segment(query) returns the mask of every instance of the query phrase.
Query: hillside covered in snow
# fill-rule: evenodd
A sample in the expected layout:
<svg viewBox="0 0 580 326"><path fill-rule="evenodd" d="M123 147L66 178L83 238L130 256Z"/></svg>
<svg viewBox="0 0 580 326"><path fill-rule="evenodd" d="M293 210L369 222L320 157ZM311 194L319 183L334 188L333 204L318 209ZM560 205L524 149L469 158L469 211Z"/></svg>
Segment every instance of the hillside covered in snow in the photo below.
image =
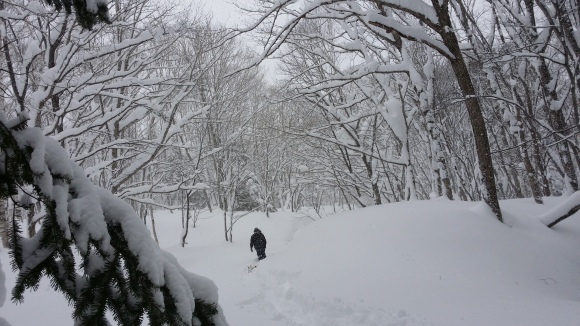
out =
<svg viewBox="0 0 580 326"><path fill-rule="evenodd" d="M332 214L332 208L326 208L327 214L321 218L302 213L278 212L267 218L265 213L253 213L245 216L235 224L232 243L224 241L222 213L218 211L204 213L190 233L185 248L180 245L181 215L167 211L157 214L156 223L160 246L173 254L187 270L211 278L219 288L220 302L230 325L297 325L308 326L331 325L436 325L446 326L577 325L580 313L580 218L574 215L550 230L540 222L540 217L561 203L563 198L548 198L545 205L535 204L532 199L501 201L506 223L501 225L481 203L440 200L418 201L390 204ZM27 294L23 304L15 305L7 298L0 315L13 325L66 325L71 323L71 311L61 295L52 291L45 281L36 292ZM249 248L249 238L254 227L259 227L268 239L267 258L259 262ZM2 250L0 257L9 292L14 276L9 267L7 252Z"/></svg>

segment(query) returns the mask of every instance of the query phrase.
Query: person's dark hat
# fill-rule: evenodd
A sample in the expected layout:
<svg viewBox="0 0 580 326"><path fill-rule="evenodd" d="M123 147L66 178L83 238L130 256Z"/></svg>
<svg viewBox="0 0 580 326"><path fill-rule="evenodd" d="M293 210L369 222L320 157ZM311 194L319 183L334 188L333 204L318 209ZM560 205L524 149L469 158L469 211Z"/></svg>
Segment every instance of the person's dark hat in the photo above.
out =
<svg viewBox="0 0 580 326"><path fill-rule="evenodd" d="M255 227L254 232L262 232L257 228L256 229Z"/></svg>

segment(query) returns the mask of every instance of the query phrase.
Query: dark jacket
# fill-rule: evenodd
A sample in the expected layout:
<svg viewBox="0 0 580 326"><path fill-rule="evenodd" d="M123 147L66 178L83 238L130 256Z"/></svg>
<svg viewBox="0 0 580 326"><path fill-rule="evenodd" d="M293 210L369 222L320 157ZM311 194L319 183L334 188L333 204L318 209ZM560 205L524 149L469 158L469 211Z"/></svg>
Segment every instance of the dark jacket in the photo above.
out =
<svg viewBox="0 0 580 326"><path fill-rule="evenodd" d="M266 247L267 242L265 237L259 229L255 229L253 235L251 236L250 247L251 248L253 247L257 249L265 249Z"/></svg>

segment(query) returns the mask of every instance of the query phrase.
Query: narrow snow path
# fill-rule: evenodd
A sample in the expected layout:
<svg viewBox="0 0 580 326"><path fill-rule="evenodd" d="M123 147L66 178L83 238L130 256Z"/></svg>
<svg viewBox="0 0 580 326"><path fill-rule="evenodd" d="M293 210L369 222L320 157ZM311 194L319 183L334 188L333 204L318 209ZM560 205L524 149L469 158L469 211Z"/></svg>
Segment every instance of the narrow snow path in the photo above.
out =
<svg viewBox="0 0 580 326"><path fill-rule="evenodd" d="M444 326L525 325L569 325L580 316L580 280L572 271L580 269L580 256L574 248L579 245L577 223L557 231L550 230L533 219L550 207L522 205L522 201L503 203L508 224L504 225L486 215L485 207L477 203L425 201L378 206L326 218L312 223L311 219L284 212L273 214L269 219L260 213L248 215L235 226L233 244L223 241L223 219L204 219L193 232L187 248L173 247L169 248L189 269L215 280L220 292L220 301L231 324L257 325L334 326L369 325L418 326L439 325ZM249 253L249 238L254 227L259 227L268 238L267 259L257 263L255 253ZM256 269L248 272L248 265L258 265Z"/></svg>
<svg viewBox="0 0 580 326"><path fill-rule="evenodd" d="M161 223L160 218L175 219L177 215L164 215L156 220L159 227L158 233L165 235L160 240L161 246L172 252L186 268L213 279L219 289L221 304L231 325L238 325L237 321L242 320L244 325L283 325L294 326L331 325L335 326L360 325L390 325L395 326L432 325L424 320L410 316L404 309L386 310L375 303L357 299L322 296L318 296L319 288L312 292L306 290L300 285L309 269L287 272L287 260L301 259L295 256L296 252L289 254L287 250L290 246L302 247L292 242L301 241L305 226L314 221L301 213L279 212L268 218L262 213L254 213L243 218L234 227L234 243L225 242L223 232L223 216L219 213L208 214L188 236L188 243L185 248L175 245L170 245L174 238L166 238L171 234L180 235L179 225L175 225L173 230L167 229L171 223ZM249 239L255 226L260 228L267 238L266 260L258 261L255 253L249 251ZM308 248L302 248L302 255L308 256ZM247 270L251 266L258 266L254 269ZM323 248L329 244L320 244Z"/></svg>
<svg viewBox="0 0 580 326"><path fill-rule="evenodd" d="M283 284L283 276L262 278L260 270L276 257L282 255L297 233L312 220L302 214L279 212L268 217L263 213L255 213L245 216L234 225L233 242L226 242L223 232L223 215L219 210L212 213L207 213L198 222L195 229L190 229L185 249L178 245L182 218L176 214L162 213L156 219L160 245L174 254L184 267L199 274L211 278L219 288L220 305L227 308L227 317L232 325L236 325L236 320L243 320L244 324L271 325L272 318L285 325L304 325L300 323L292 323L287 310L291 305L290 303L279 303L277 297L281 294L277 284ZM258 261L255 250L250 252L249 241L255 227L259 227L267 238L266 260ZM254 269L248 270L249 266L258 266ZM263 312L257 315L256 310Z"/></svg>

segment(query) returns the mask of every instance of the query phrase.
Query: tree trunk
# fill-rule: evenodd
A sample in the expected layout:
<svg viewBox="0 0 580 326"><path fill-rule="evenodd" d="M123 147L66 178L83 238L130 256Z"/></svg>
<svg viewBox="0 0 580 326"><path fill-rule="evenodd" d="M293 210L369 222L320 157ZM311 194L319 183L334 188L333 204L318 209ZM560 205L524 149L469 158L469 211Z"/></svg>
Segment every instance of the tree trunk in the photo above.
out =
<svg viewBox="0 0 580 326"><path fill-rule="evenodd" d="M229 241L232 242L233 242L233 226L234 220L233 222L234 212L232 208L230 211L230 219L229 236Z"/></svg>
<svg viewBox="0 0 580 326"><path fill-rule="evenodd" d="M27 215L28 221L28 225L27 229L28 233L28 237L31 238L36 234L36 228L35 230L36 222L35 220L34 222L35 210L35 204L30 204L28 207L28 217Z"/></svg>
<svg viewBox="0 0 580 326"><path fill-rule="evenodd" d="M405 197L407 201L416 199L416 191L415 180L414 176L413 165L409 163L409 164L404 167L405 179Z"/></svg>
<svg viewBox="0 0 580 326"><path fill-rule="evenodd" d="M478 100L475 96L475 90L459 48L457 46L457 51L453 51L457 58L451 62L452 67L456 76L460 87L466 99L466 105L470 120L476 147L476 152L485 192L483 196L484 201L488 204L499 221L503 222L501 211L498 200L493 165L488 137L482 111ZM455 38L455 33L452 37Z"/></svg>
<svg viewBox="0 0 580 326"><path fill-rule="evenodd" d="M527 148L523 146L520 151L524 164L527 179L534 199L537 204L543 204L543 200L541 190L532 164L529 155ZM525 136L523 130L518 131L519 139L522 144L526 142ZM521 117L521 113L519 108L517 108L517 121L523 126L523 122Z"/></svg>
<svg viewBox="0 0 580 326"><path fill-rule="evenodd" d="M519 173L515 167L514 164L506 162L502 150L498 154L502 167L507 178L514 192L515 198L524 198L523 188L521 185L519 178ZM506 148L512 145L508 140L506 128L502 128L503 132L501 134L501 140ZM496 132L492 132L496 141L496 144L500 144L498 138L497 140ZM509 194L506 194L506 198L509 198Z"/></svg>
<svg viewBox="0 0 580 326"><path fill-rule="evenodd" d="M212 212L212 207L210 198L207 192L207 190L203 190L205 198L206 198L207 206L208 209L211 214Z"/></svg>
<svg viewBox="0 0 580 326"><path fill-rule="evenodd" d="M476 152L485 192L482 199L488 204L499 221L503 222L502 215L497 195L496 183L488 136L482 111L479 101L475 96L475 90L469 73L458 44L456 36L453 32L447 32L443 34L445 43L450 49L456 58L451 61L451 65L460 87L465 98L465 102L470 120L476 147Z"/></svg>
<svg viewBox="0 0 580 326"><path fill-rule="evenodd" d="M552 81L552 77L545 59L543 58L538 58L539 64L538 71L540 76L542 95L544 96L545 110L548 117L548 121L554 133L554 137L557 143L556 146L559 158L561 162L568 183L574 192L580 189L579 188L576 172L568 144L567 139L570 133L561 108L556 108L552 106L558 102L559 97L555 86L551 86Z"/></svg>
<svg viewBox="0 0 580 326"><path fill-rule="evenodd" d="M152 230L154 237L155 240L158 245L159 243L158 238L156 232L154 216L154 212L153 207L154 206L150 205L150 210L151 222Z"/></svg>
<svg viewBox="0 0 580 326"><path fill-rule="evenodd" d="M9 243L10 225L9 220L6 209L6 200L4 199L0 199L0 237L2 241L2 244L4 248L9 248Z"/></svg>
<svg viewBox="0 0 580 326"><path fill-rule="evenodd" d="M543 200L541 191L535 175L536 175L527 151L524 147L522 150L524 163L526 174L534 199L537 204L543 204Z"/></svg>
<svg viewBox="0 0 580 326"><path fill-rule="evenodd" d="M181 243L182 247L184 247L186 238L187 238L189 228L190 212L190 206L189 193L187 194L186 207L186 212L185 223L183 227L184 229Z"/></svg>
<svg viewBox="0 0 580 326"><path fill-rule="evenodd" d="M547 170L545 166L540 153L540 149L541 137L533 121L527 121L528 129L530 130L530 134L532 141L532 147L531 145L533 163L534 161L536 168L539 173L540 181L543 195L547 197L552 195L550 187L550 183L547 177ZM528 113L525 117L532 116L533 112L532 109L531 102L528 101ZM526 120L530 120L528 117Z"/></svg>
<svg viewBox="0 0 580 326"><path fill-rule="evenodd" d="M223 212L224 224L225 240L228 241L229 241L228 236L227 218L227 213L224 207Z"/></svg>

